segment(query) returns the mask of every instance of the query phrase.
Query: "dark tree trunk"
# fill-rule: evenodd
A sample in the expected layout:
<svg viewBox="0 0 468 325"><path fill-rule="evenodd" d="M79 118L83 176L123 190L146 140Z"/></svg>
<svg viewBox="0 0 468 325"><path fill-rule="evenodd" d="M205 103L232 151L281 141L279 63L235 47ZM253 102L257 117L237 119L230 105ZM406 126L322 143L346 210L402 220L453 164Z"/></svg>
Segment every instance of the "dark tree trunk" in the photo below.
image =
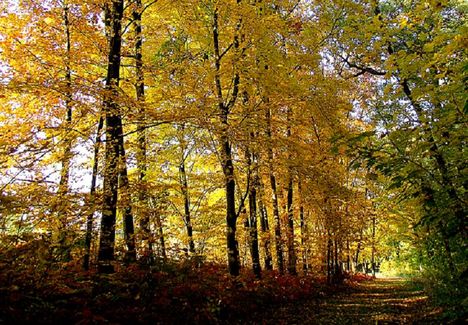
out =
<svg viewBox="0 0 468 325"><path fill-rule="evenodd" d="M72 127L72 86L70 60L71 44L69 13L69 9L68 4L64 3L63 14L66 42L66 56L65 79L65 106L66 112L63 142L63 155L61 161L61 168L59 185L57 194L59 195L58 224L57 234L58 238L59 253L62 260L67 261L71 260L70 250L70 246L67 242L69 239L67 228L68 224L68 216L69 212L68 201L64 196L68 193L69 183L70 163L72 156L72 137L71 133Z"/></svg>
<svg viewBox="0 0 468 325"><path fill-rule="evenodd" d="M330 236L330 234L328 231L327 250L326 258L327 272L327 283L331 283L332 277L332 240Z"/></svg>
<svg viewBox="0 0 468 325"><path fill-rule="evenodd" d="M135 235L134 226L134 220L132 210L131 200L129 190L129 182L127 168L126 155L124 145L123 137L119 137L120 151L120 162L119 183L119 187L121 198L124 204L123 223L124 238L127 248L126 255L125 259L127 263L131 263L136 261L136 251L134 233ZM119 133L123 135L122 124L119 128Z"/></svg>
<svg viewBox="0 0 468 325"><path fill-rule="evenodd" d="M229 273L235 276L239 275L240 268L239 257L238 243L236 239L236 227L237 215L235 207L235 188L234 173L231 155L231 146L226 135L221 137L223 145L222 148L222 153L224 157L223 162L223 170L225 178L225 186L227 210L226 218L227 224L227 237L228 263Z"/></svg>
<svg viewBox="0 0 468 325"><path fill-rule="evenodd" d="M99 153L100 148L102 140L101 136L104 120L102 116L100 116L96 133L93 161L92 174L90 190L90 198L89 205L91 209L87 217L86 227L85 246L85 252L83 264L85 270L89 270L90 264L90 255L92 238L93 226L93 221L95 209L96 199L96 184L98 171Z"/></svg>
<svg viewBox="0 0 468 325"><path fill-rule="evenodd" d="M253 271L256 277L259 278L261 277L261 271L259 249L258 239L257 220L257 199L258 177L258 167L255 154L254 154L247 150L246 155L248 160L248 164L253 172L252 180L249 185L248 193L249 199L249 216L248 220L250 243L250 248L252 261ZM250 137L253 139L253 136Z"/></svg>
<svg viewBox="0 0 468 325"><path fill-rule="evenodd" d="M288 183L287 200L288 226L288 273L295 275L297 274L296 265L296 258L294 238L294 224L293 201L293 184L292 177L291 175Z"/></svg>
<svg viewBox="0 0 468 325"><path fill-rule="evenodd" d="M266 110L266 121L267 123L266 134L269 141L268 148L268 158L270 170L269 175L272 194L273 216L275 225L274 226L275 240L276 256L277 268L279 273L283 275L284 271L283 248L281 234L281 223L279 213L279 208L277 188L276 178L274 172L273 153L272 142L271 119L271 113L269 107Z"/></svg>
<svg viewBox="0 0 468 325"><path fill-rule="evenodd" d="M347 252L346 267L346 271L349 272L351 271L351 265L350 248L350 243L348 238L346 242L347 247L345 248L347 248Z"/></svg>
<svg viewBox="0 0 468 325"><path fill-rule="evenodd" d="M376 251L375 244L376 226L376 217L374 213L372 216L372 245L371 260L371 264L373 277L375 277L376 270L375 259L375 249Z"/></svg>
<svg viewBox="0 0 468 325"><path fill-rule="evenodd" d="M258 204L260 215L260 221L264 252L264 259L265 269L269 270L273 269L272 259L270 245L270 232L268 218L268 213L266 207L264 203L264 191L262 182L260 177L258 177L258 187L259 191Z"/></svg>
<svg viewBox="0 0 468 325"><path fill-rule="evenodd" d="M66 57L65 80L65 98L66 118L65 122L66 134L63 141L64 143L64 150L62 160L62 164L58 194L64 194L68 192L69 178L69 173L71 156L72 138L71 140L72 116L72 88L71 71L70 62L71 40L70 31L69 12L69 8L66 3L64 6L64 22L66 38Z"/></svg>
<svg viewBox="0 0 468 325"><path fill-rule="evenodd" d="M157 233L159 241L159 256L163 259L161 260L166 261L167 257L166 250L164 233L163 229L163 225L160 212L156 210L155 218L157 230ZM152 256L150 254L149 259L150 262L152 260ZM150 251L151 253L152 251L152 246Z"/></svg>
<svg viewBox="0 0 468 325"><path fill-rule="evenodd" d="M340 255L341 254L340 243L338 239L335 234L334 245L334 259L333 282L336 283L342 283L343 279L342 266Z"/></svg>
<svg viewBox="0 0 468 325"><path fill-rule="evenodd" d="M108 62L106 82L106 91L104 97L104 111L106 126L105 167L104 170L103 201L101 225L101 231L98 256L98 270L102 273L110 273L114 272L114 267L112 263L114 259L115 229L118 191L118 177L119 173L118 166L120 146L119 137L123 136L119 132L119 126L121 123L120 109L117 103L121 58L121 25L124 7L124 0L113 0L112 7L107 9L106 22L110 28Z"/></svg>
<svg viewBox="0 0 468 325"><path fill-rule="evenodd" d="M141 0L136 0L133 15L135 34L135 64L136 82L135 86L138 108L137 143L138 143L136 155L137 161L139 187L138 188L138 198L139 204L137 213L139 217L142 237L142 241L147 245L148 254L142 254L145 256L152 256L152 246L150 242L150 238L147 187L146 181L147 167L147 146L146 125L147 121L146 117L145 98L145 88L142 49L143 42L142 27L141 23L143 7Z"/></svg>
<svg viewBox="0 0 468 325"><path fill-rule="evenodd" d="M185 160L186 162L186 149L184 137L185 137L184 131L186 126L182 125L181 130L182 134L181 135L180 143L181 155L179 169L179 181L184 201L184 221L186 228L187 235L188 241L188 249L189 253L194 254L195 252L195 246L193 238L193 230L191 218L190 199L186 169Z"/></svg>
<svg viewBox="0 0 468 325"><path fill-rule="evenodd" d="M307 273L308 267L307 260L306 233L306 226L304 212L303 197L302 188L302 184L300 180L298 182L298 192L300 203L299 211L300 217L301 242L302 262L302 268L304 273Z"/></svg>
<svg viewBox="0 0 468 325"><path fill-rule="evenodd" d="M297 275L296 264L295 239L294 234L294 221L293 198L293 179L292 168L290 165L288 168L288 179L289 177L287 192L287 204L288 236L287 235L288 243L288 272L293 275ZM291 109L288 109L287 114L287 137L290 142L292 134L290 123L291 113ZM292 148L288 144L288 152L289 150L288 159L289 163L291 163L293 157L291 152Z"/></svg>
<svg viewBox="0 0 468 325"><path fill-rule="evenodd" d="M354 264L357 266L359 262L359 257L362 244L362 231L361 231L359 240L357 246L356 253L354 259Z"/></svg>
<svg viewBox="0 0 468 325"><path fill-rule="evenodd" d="M235 186L234 169L232 157L232 147L229 135L229 125L228 120L230 111L234 105L238 95L240 78L238 73L235 73L232 83L232 87L231 98L226 103L223 96L223 91L220 72L222 55L220 51L219 38L218 9L216 8L213 14L213 42L215 61L215 82L216 94L218 101L219 114L221 126L220 137L219 135L221 160L225 183L226 209L226 222L227 226L226 233L228 264L229 273L234 276L239 275L240 267L238 243L236 239L236 226L237 218L235 198ZM234 48L238 50L239 44L238 35L234 39Z"/></svg>
<svg viewBox="0 0 468 325"><path fill-rule="evenodd" d="M180 182L181 186L182 194L184 198L184 223L185 223L188 240L189 242L188 249L191 254L195 254L195 246L193 238L193 230L191 218L190 203L190 198L188 190L188 184L186 172L185 167L185 159L182 159L179 168Z"/></svg>

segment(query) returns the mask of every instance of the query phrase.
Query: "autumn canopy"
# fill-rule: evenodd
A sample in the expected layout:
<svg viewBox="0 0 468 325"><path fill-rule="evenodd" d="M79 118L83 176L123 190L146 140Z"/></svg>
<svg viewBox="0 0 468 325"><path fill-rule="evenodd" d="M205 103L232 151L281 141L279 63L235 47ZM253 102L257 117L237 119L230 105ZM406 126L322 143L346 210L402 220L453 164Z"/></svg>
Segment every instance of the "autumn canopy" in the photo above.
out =
<svg viewBox="0 0 468 325"><path fill-rule="evenodd" d="M466 298L467 256L467 86L468 5L465 1L347 0L4 0L0 5L0 261L0 267L43 274L51 270L82 269L108 275L135 266L149 270L173 263L224 264L232 277L250 271L259 279L265 273L324 276L329 283L341 283L348 275L358 272L422 275L436 292L451 292L456 302Z"/></svg>

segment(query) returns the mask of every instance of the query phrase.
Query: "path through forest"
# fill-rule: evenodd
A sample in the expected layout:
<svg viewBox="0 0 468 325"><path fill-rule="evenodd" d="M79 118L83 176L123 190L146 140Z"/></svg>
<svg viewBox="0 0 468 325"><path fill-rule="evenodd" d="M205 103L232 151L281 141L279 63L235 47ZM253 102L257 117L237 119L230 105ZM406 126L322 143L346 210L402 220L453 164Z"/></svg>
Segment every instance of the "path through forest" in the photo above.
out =
<svg viewBox="0 0 468 325"><path fill-rule="evenodd" d="M338 292L317 301L283 306L268 317L277 324L396 324L429 324L437 312L428 305L428 297L414 284L400 278L380 278L373 281L365 281L352 286L347 290Z"/></svg>

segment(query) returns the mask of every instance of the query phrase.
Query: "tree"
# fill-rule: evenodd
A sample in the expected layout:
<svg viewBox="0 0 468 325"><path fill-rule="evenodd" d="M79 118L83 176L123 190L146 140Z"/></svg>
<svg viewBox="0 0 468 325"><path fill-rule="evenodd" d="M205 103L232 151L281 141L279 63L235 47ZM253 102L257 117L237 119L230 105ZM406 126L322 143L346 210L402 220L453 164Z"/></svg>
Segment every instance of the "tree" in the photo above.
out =
<svg viewBox="0 0 468 325"><path fill-rule="evenodd" d="M105 149L105 161L102 214L98 262L100 272L107 273L113 272L114 268L111 263L114 259L115 229L117 209L119 162L122 146L122 124L119 105L116 101L119 95L118 89L120 77L121 54L122 40L122 21L124 8L124 4L123 0L112 1L112 5L106 4L105 11L105 22L109 29L109 49L106 82L106 92L104 96L104 104L106 144Z"/></svg>
<svg viewBox="0 0 468 325"><path fill-rule="evenodd" d="M466 99L463 95L466 91L462 76L466 67L466 52L462 44L466 28L463 17L466 6L456 2L394 2L370 1L367 5L354 7L355 14L348 13L343 20L346 37L340 38L338 47L343 65L350 69L349 74L367 80L368 88L375 94L374 98L367 96L365 105L373 110L367 114L375 125L375 135L365 134L366 141L359 141L361 155L367 158L368 165L390 178L390 184L383 182L389 190L399 189L399 196L409 204L417 205L416 219L412 219L412 232L418 245L425 246L425 258L415 249L414 254L427 269L437 272L437 278L446 278L445 282L457 286L465 269L462 261L466 255L461 248L466 237L465 217L467 209L463 195L466 185L466 178L463 174L463 145ZM362 33L362 23L368 23L366 33Z"/></svg>

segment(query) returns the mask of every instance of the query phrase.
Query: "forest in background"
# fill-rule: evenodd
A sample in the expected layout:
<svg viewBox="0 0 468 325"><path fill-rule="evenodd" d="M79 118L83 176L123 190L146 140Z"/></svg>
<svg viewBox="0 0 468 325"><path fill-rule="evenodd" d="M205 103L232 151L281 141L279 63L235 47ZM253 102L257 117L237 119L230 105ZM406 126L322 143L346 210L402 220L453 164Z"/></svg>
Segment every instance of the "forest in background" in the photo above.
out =
<svg viewBox="0 0 468 325"><path fill-rule="evenodd" d="M468 26L466 17L468 5L465 1L363 0L5 0L0 5L0 259L0 292L7 295L41 285L49 276L52 282L66 281L59 276L102 276L115 273L121 282L132 281L148 284L148 273L162 283L172 277L183 276L177 281L198 283L187 274L226 280L252 275L249 285L273 289L275 275L284 280L278 287L291 287L290 297L312 288L303 279L321 279L328 284L339 284L356 272L419 276L436 301L445 306L449 317L458 317L467 311L467 160L466 148L468 101ZM235 282L231 289L247 295L250 290Z"/></svg>

